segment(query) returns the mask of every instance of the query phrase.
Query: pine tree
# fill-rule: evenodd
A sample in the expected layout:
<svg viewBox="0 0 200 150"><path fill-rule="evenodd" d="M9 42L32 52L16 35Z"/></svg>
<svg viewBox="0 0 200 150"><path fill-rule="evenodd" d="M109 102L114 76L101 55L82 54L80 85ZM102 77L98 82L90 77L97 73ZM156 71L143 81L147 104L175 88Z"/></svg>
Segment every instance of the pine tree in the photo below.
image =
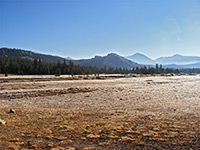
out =
<svg viewBox="0 0 200 150"><path fill-rule="evenodd" d="M57 68L55 72L55 76L60 76L61 75L61 71L60 68Z"/></svg>

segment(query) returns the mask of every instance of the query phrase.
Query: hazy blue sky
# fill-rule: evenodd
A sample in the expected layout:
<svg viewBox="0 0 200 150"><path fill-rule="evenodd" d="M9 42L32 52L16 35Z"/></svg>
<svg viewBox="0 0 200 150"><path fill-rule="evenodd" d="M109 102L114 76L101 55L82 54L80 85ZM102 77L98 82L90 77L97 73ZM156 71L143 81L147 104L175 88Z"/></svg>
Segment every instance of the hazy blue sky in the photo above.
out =
<svg viewBox="0 0 200 150"><path fill-rule="evenodd" d="M140 52L152 58L163 56L172 55L176 53L186 55L196 55L200 56L200 0L0 0L0 47L20 48L42 53L64 56L70 56L74 58L88 58L97 55L105 55L111 52L115 52L121 55L129 55Z"/></svg>

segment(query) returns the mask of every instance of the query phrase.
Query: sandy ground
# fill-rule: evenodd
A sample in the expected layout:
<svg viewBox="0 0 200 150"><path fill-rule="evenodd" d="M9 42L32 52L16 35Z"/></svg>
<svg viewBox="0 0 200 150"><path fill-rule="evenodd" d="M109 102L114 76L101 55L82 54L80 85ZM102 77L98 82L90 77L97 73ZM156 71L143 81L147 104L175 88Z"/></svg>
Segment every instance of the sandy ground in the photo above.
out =
<svg viewBox="0 0 200 150"><path fill-rule="evenodd" d="M121 78L101 80L61 80L65 77L55 77L57 78L63 78L59 80L52 79L52 76L24 76L0 77L0 119L6 121L6 125L0 125L0 149L50 149L54 150L65 149L103 149L192 149L200 149L200 75L194 76L179 76L163 77L165 76L149 77ZM16 113L9 113L10 108L14 109ZM24 79L46 79L48 80L26 80Z"/></svg>

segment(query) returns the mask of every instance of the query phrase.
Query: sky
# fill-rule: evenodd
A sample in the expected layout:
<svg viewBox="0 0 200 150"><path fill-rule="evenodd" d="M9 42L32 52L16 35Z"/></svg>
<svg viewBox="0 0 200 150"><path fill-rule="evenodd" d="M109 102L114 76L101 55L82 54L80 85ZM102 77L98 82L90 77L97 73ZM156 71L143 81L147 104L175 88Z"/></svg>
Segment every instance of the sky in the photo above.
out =
<svg viewBox="0 0 200 150"><path fill-rule="evenodd" d="M35 52L60 56L65 57L69 56L76 59L81 58L90 58L96 55L104 56L111 52L126 56L139 52L148 56L154 59L161 56L169 56L175 54L180 54L190 56L200 56L200 0L0 0L0 47L19 48Z"/></svg>

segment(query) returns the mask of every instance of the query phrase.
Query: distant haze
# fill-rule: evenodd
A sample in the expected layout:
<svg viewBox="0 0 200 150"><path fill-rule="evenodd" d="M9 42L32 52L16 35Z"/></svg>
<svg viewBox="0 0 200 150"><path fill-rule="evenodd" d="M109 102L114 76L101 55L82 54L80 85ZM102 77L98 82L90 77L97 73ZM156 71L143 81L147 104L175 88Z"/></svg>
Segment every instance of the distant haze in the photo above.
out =
<svg viewBox="0 0 200 150"><path fill-rule="evenodd" d="M151 65L159 64L168 65L173 65L171 64L179 65L183 65L194 64L198 63L199 66L200 61L200 57L194 56L184 56L177 54L176 54L172 56L164 57L160 57L156 59L151 59L143 54L137 53L135 54L130 56L126 56L124 57L130 60L140 64Z"/></svg>
<svg viewBox="0 0 200 150"><path fill-rule="evenodd" d="M111 0L81 0L77 1L69 0L34 0L36 1L0 0L1 7L0 18L0 47L18 48L32 50L36 52L61 56L65 58L69 56L74 59L79 58L90 58L96 55L104 56L112 52L125 56L133 55L137 52L143 53L153 59L163 56L171 56L175 54L179 54L189 56L200 56L200 0Z"/></svg>

